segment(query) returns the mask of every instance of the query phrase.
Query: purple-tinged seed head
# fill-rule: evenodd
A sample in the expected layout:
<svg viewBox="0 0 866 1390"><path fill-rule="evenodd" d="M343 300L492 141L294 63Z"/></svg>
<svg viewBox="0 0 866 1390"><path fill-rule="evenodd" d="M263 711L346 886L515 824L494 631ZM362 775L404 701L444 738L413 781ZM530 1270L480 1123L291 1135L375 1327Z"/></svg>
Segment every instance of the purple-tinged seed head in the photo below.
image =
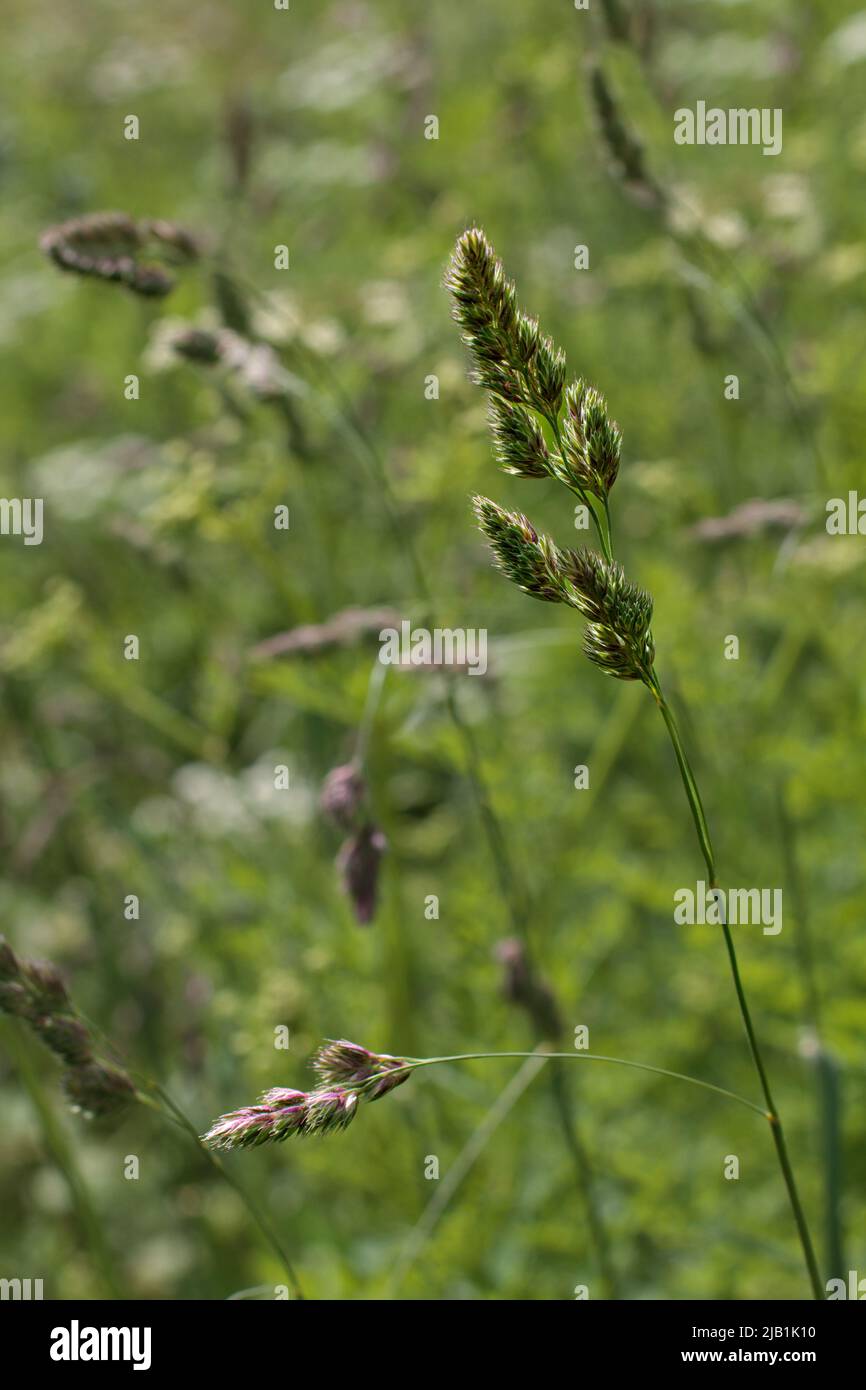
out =
<svg viewBox="0 0 866 1390"><path fill-rule="evenodd" d="M135 1086L124 1073L95 1061L88 1061L81 1065L72 1066L62 1077L62 1086L72 1106L90 1118L104 1117L119 1112L135 1097Z"/></svg>
<svg viewBox="0 0 866 1390"><path fill-rule="evenodd" d="M304 1133L325 1133L346 1128L354 1118L358 1105L358 1096L356 1092L338 1087L330 1089L314 1091L307 1096L307 1109L304 1129Z"/></svg>
<svg viewBox="0 0 866 1390"><path fill-rule="evenodd" d="M214 1148L226 1150L254 1147L273 1138L274 1113L264 1106L255 1106L228 1113L218 1118L202 1138L203 1142Z"/></svg>
<svg viewBox="0 0 866 1390"><path fill-rule="evenodd" d="M259 1104L271 1109L300 1105L306 1101L306 1093L295 1089L278 1087L270 1089L260 1096Z"/></svg>
<svg viewBox="0 0 866 1390"><path fill-rule="evenodd" d="M22 974L37 998L40 1006L46 1012L55 1012L69 1008L69 998L59 970L50 962L42 960L29 960L22 963Z"/></svg>
<svg viewBox="0 0 866 1390"><path fill-rule="evenodd" d="M366 789L363 777L355 764L349 763L333 768L326 776L320 796L320 808L339 826L344 829L350 828L364 800Z"/></svg>
<svg viewBox="0 0 866 1390"><path fill-rule="evenodd" d="M352 903L356 919L359 924L366 925L372 921L376 907L380 862L387 848L387 840L382 831L372 823L368 823L345 841L339 853L337 862L344 889Z"/></svg>
<svg viewBox="0 0 866 1390"><path fill-rule="evenodd" d="M360 1045L343 1039L327 1041L319 1050L313 1060L313 1067L326 1085L341 1084L364 1087L363 1098L367 1100L377 1099L400 1084L408 1078L409 1072L406 1068L406 1059L385 1054L377 1054ZM377 1077L380 1079L373 1085L364 1085Z"/></svg>
<svg viewBox="0 0 866 1390"><path fill-rule="evenodd" d="M33 1029L46 1045L71 1066L77 1066L89 1061L91 1056L90 1041L87 1031L79 1021L68 1016L42 1015L31 1020Z"/></svg>

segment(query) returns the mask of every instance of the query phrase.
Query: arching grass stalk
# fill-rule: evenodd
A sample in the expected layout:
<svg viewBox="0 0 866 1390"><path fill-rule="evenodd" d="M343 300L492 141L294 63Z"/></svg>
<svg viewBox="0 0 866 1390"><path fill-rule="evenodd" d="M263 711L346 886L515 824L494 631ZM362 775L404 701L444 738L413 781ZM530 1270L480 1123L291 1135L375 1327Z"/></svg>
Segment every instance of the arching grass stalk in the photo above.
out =
<svg viewBox="0 0 866 1390"><path fill-rule="evenodd" d="M577 609L587 621L584 652L607 676L644 683L655 699L671 741L713 892L718 886L714 852L698 787L673 713L664 696L656 671L651 596L630 582L613 556L609 496L619 471L622 439L602 396L582 379L566 387L564 355L518 307L516 292L482 231L473 227L460 236L445 280L454 300L454 313L473 358L475 380L490 393L492 433L498 459L507 472L526 478L553 478L587 503L595 521L603 551L560 549L549 536L538 533L524 514L507 511L485 497L474 498L477 522L490 542L498 568L527 594L542 601L565 603ZM814 1298L824 1298L816 1258L742 982L734 942L726 921L722 930L738 1005L765 1105L779 1165L798 1232ZM549 447L538 420L549 422L555 447Z"/></svg>
<svg viewBox="0 0 866 1390"><path fill-rule="evenodd" d="M217 1149L228 1150L251 1148L297 1136L322 1135L347 1128L357 1114L360 1102L378 1100L405 1082L413 1072L426 1067L482 1060L534 1059L555 1060L577 1060L621 1066L680 1081L713 1092L769 1119L768 1111L750 1099L706 1080L641 1061L580 1051L562 1052L541 1049L473 1052L418 1058L381 1054L346 1039L325 1041L312 1060L318 1083L308 1092L283 1087L271 1088L259 1097L258 1103L221 1115L201 1138L203 1143Z"/></svg>

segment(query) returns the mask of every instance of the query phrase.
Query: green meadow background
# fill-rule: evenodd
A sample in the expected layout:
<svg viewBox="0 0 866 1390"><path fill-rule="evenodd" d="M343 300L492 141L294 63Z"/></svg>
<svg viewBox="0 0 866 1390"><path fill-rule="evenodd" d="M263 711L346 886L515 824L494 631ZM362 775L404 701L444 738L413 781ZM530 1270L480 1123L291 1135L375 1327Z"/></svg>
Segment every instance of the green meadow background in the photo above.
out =
<svg viewBox="0 0 866 1390"><path fill-rule="evenodd" d="M294 0L286 13L268 3L78 0L50 8L7 0L0 68L0 453L3 496L45 498L44 544L0 536L2 927L19 953L57 961L82 1012L138 1077L163 1085L197 1130L273 1085L308 1085L307 1057L325 1036L411 1056L530 1049L537 1040L525 1013L504 997L496 945L515 930L449 706L449 689L473 744L541 972L558 998L564 1051L584 1023L592 1051L671 1068L759 1099L718 932L673 924L673 893L705 876L666 733L645 689L605 679L583 659L575 613L531 602L493 572L467 503L478 490L526 512L563 545L582 541L567 492L499 473L441 280L454 239L471 222L485 227L529 309L606 395L626 441L613 501L618 557L655 598L658 665L694 753L725 886L783 888L783 932L736 928L743 971L825 1274L866 1269L866 958L864 537L826 534L825 503L863 484L866 269L864 237L866 10L839 0L620 4L487 0ZM747 1109L670 1079L582 1061L545 1064L534 1078L506 1059L425 1069L338 1135L228 1156L225 1168L254 1198L313 1299L571 1299L578 1284L604 1298L599 1229L620 1297L631 1299L802 1299L809 1290L766 1125ZM63 1107L55 1059L6 1019L0 1031L0 1277L43 1278L46 1298L270 1298L286 1273L242 1200L181 1130L142 1106L113 1126L89 1125ZM375 922L358 926L333 866L341 837L317 807L322 778L354 750L376 662L377 636L268 659L255 649L272 636L356 608L386 608L421 625L488 630L488 676L389 671L372 710L367 753L372 805L389 842ZM209 238L210 253L163 302L57 272L36 245L45 226L102 208L174 220ZM284 366L288 405L278 411L233 380L172 358L164 343L174 320L215 325L241 312ZM670 201L667 217L613 172L587 89L588 60L599 62ZM696 104L782 108L784 148L675 146L673 111ZM794 502L797 521L709 539L699 526L754 499ZM552 1067L558 1065L579 1148L564 1143ZM274 765L290 768L290 790L273 790ZM291 508L289 532L272 527L279 503ZM122 659L129 633L142 644L138 663ZM140 920L124 919L126 895L139 895ZM139 116L140 139L123 139L126 115ZM589 766L590 789L574 789L575 766Z"/></svg>

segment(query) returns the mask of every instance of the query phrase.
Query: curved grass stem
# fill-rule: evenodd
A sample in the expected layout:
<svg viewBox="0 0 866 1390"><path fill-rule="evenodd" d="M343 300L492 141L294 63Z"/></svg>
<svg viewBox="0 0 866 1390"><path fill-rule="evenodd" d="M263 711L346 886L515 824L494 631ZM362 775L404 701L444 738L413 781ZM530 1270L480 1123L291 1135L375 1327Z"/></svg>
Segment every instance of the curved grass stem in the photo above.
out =
<svg viewBox="0 0 866 1390"><path fill-rule="evenodd" d="M536 1049L532 1051L516 1050L466 1053L440 1056L429 1058L405 1058L403 1066L391 1068L391 1074L396 1075L403 1071L410 1072L423 1067L476 1060L512 1059L535 1057L547 1060L577 1060L613 1064L682 1081L713 1092L738 1103L765 1118L771 1118L762 1106L737 1093L697 1077L634 1060L583 1051L564 1052ZM368 1085L376 1085L380 1079L377 1075L355 1088L361 1091Z"/></svg>

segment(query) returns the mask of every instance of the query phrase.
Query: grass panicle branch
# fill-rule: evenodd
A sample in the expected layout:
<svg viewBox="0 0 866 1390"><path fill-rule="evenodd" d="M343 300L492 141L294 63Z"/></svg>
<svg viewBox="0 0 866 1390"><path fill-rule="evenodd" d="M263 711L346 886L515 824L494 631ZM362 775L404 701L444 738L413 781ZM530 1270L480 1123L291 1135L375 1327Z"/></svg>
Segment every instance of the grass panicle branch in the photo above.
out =
<svg viewBox="0 0 866 1390"><path fill-rule="evenodd" d="M199 242L191 233L173 223L158 219L134 219L122 212L100 212L72 219L48 228L40 237L40 248L61 270L118 284L142 297L161 298L170 293L177 282L165 265L184 265L196 261L202 252Z"/></svg>
<svg viewBox="0 0 866 1390"><path fill-rule="evenodd" d="M356 1115L360 1101L373 1102L402 1084L416 1070L432 1066L472 1061L537 1057L552 1060L580 1060L618 1065L679 1080L723 1096L765 1117L768 1112L749 1099L705 1080L642 1062L583 1051L562 1052L537 1049L530 1051L488 1051L419 1058L378 1054L347 1040L324 1043L312 1061L322 1084L310 1092L278 1087L264 1092L257 1103L220 1116L200 1139L208 1147L226 1150L251 1148L270 1142L281 1142L293 1135L325 1134L345 1129Z"/></svg>

